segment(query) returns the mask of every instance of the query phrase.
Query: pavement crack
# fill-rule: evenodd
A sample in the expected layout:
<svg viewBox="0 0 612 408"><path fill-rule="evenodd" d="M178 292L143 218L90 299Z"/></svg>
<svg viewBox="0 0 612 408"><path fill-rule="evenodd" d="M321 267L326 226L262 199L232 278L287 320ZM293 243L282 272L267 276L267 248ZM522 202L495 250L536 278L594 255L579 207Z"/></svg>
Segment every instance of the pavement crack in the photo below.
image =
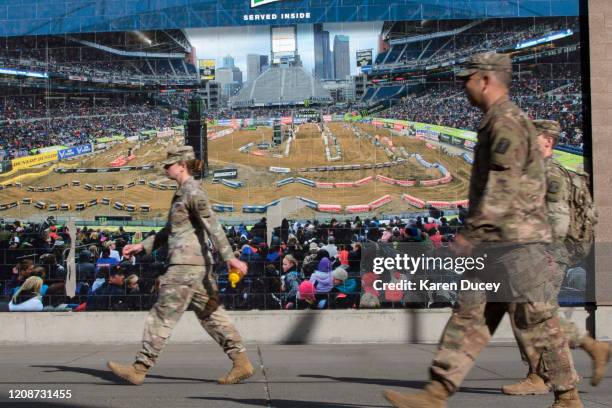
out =
<svg viewBox="0 0 612 408"><path fill-rule="evenodd" d="M260 367L264 380L263 382L264 386L264 390L266 397L266 404L267 408L273 408L271 395L270 384L267 375L266 368L264 363L261 349L259 345L257 345L257 351Z"/></svg>
<svg viewBox="0 0 612 408"><path fill-rule="evenodd" d="M84 355L79 356L73 359L68 361L66 364L70 364L75 362L83 358L89 357L99 353L99 350L97 350L90 353L88 353Z"/></svg>

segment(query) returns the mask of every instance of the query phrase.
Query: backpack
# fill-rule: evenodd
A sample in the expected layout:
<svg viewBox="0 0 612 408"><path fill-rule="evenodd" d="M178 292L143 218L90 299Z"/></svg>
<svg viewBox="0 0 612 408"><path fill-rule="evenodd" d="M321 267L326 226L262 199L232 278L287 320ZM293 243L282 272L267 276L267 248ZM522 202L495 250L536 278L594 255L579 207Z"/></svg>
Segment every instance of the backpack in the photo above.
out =
<svg viewBox="0 0 612 408"><path fill-rule="evenodd" d="M594 228L598 220L598 213L591 195L589 187L590 183L589 175L581 172L574 172L563 168L567 175L570 182L569 202L570 210L570 221L568 231L565 240L565 244L571 257L575 260L580 260L585 257L590 253L592 244L594 241Z"/></svg>

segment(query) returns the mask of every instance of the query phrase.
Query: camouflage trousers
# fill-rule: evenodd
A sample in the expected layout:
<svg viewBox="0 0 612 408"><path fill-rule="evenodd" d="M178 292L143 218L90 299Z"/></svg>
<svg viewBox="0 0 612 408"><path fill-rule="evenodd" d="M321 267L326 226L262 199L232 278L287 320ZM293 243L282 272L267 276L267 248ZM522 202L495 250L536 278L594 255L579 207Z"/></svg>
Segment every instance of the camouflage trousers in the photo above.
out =
<svg viewBox="0 0 612 408"><path fill-rule="evenodd" d="M529 366L529 373L535 373L538 362L541 357L533 344L534 340L529 332L526 332L511 321L513 330L521 355L522 360ZM567 319L560 318L560 326L565 336L568 340L570 348L578 348L586 336L586 333L581 332L573 322ZM556 266L553 270L550 279L557 296L560 290L567 267L567 264L563 262L557 262ZM551 306L557 310L559 306L556 296L551 302Z"/></svg>
<svg viewBox="0 0 612 408"><path fill-rule="evenodd" d="M185 311L189 308L194 311L201 325L208 333L223 349L226 354L230 354L245 351L240 334L231 321L223 306L219 304L218 293L215 281L202 282L205 272L204 266L179 265L171 265L165 274L161 276L161 282L158 300L147 316L143 335L142 348L136 355L136 361L148 367L153 367L168 341L173 329Z"/></svg>
<svg viewBox="0 0 612 408"><path fill-rule="evenodd" d="M458 303L443 333L439 349L430 368L432 379L442 382L451 393L456 392L474 364L475 360L483 348L487 345L505 314L509 313L514 324L533 339L532 346L540 356L534 370L549 382L554 389L560 391L573 389L578 381L568 343L562 331L556 307L549 301L553 291L546 276L540 276L541 272L554 266L554 262L543 245L533 244L513 248L505 251L501 254L489 255L486 270L464 275L462 279L469 279L475 282L488 282L489 273L497 277L503 276L505 292L501 297L491 298L490 294L480 291L463 291L459 293Z"/></svg>

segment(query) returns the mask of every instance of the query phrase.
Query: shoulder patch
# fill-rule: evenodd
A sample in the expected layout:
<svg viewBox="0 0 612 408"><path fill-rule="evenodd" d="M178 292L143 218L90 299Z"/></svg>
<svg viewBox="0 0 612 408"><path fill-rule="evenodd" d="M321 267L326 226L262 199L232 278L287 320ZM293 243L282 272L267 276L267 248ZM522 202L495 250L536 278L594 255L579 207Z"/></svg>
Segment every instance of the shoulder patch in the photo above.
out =
<svg viewBox="0 0 612 408"><path fill-rule="evenodd" d="M207 204L207 200L203 199L198 199L197 202L197 209L200 211L207 209L208 205Z"/></svg>
<svg viewBox="0 0 612 408"><path fill-rule="evenodd" d="M505 154L510 146L511 144L510 140L506 138L501 138L495 147L494 152L500 154Z"/></svg>

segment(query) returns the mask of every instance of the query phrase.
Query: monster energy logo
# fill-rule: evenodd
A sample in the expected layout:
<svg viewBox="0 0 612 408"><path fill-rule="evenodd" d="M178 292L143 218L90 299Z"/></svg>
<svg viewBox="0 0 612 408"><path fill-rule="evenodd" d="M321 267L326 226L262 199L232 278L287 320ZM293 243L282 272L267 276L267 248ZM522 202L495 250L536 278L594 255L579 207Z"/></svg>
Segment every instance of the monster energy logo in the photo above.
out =
<svg viewBox="0 0 612 408"><path fill-rule="evenodd" d="M275 2L281 1L283 0L251 0L251 6L252 8L267 4Z"/></svg>

